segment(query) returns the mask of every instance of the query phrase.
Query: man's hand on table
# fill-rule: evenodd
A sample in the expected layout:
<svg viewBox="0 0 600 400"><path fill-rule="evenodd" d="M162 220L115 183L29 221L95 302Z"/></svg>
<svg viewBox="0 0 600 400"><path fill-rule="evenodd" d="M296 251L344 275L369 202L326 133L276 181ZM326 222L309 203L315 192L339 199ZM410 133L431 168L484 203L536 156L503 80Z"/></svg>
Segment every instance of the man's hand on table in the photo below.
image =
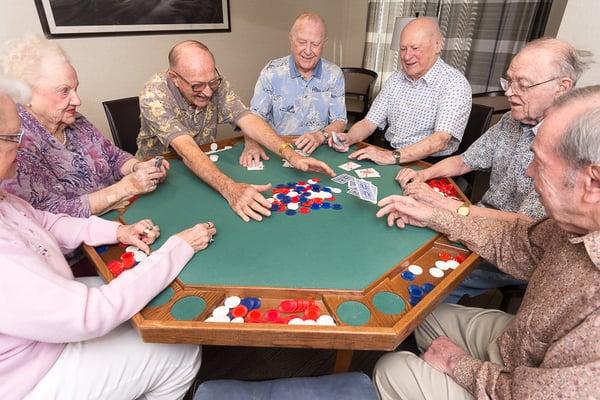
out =
<svg viewBox="0 0 600 400"><path fill-rule="evenodd" d="M404 190L409 183L420 182L424 182L428 179L425 179L423 170L419 171L416 171L410 168L401 168L397 174L395 179L400 185Z"/></svg>
<svg viewBox="0 0 600 400"><path fill-rule="evenodd" d="M452 376L457 363L467 354L464 350L445 336L440 336L434 340L426 351L422 355L423 360L425 361L434 368L448 375Z"/></svg>
<svg viewBox="0 0 600 400"><path fill-rule="evenodd" d="M412 182L407 184L404 190L404 195L408 196L428 206L438 208L443 208L452 211L457 209L463 202L445 197L442 193L437 192L430 187L426 182Z"/></svg>
<svg viewBox="0 0 600 400"><path fill-rule="evenodd" d="M251 219L262 222L263 216L271 216L270 212L271 204L264 198L260 192L266 191L271 189L271 185L253 185L245 183L233 182L228 185L223 194L230 206L246 223Z"/></svg>
<svg viewBox="0 0 600 400"><path fill-rule="evenodd" d="M288 162L295 168L304 172L312 171L325 174L333 178L336 174L326 163L311 157L307 157L301 156L294 152L290 153L294 153L288 157Z"/></svg>
<svg viewBox="0 0 600 400"><path fill-rule="evenodd" d="M256 166L263 160L270 160L263 148L256 141L246 138L245 139L244 148L240 157L239 161L241 166L246 167L252 166Z"/></svg>
<svg viewBox="0 0 600 400"><path fill-rule="evenodd" d="M160 235L160 229L158 225L155 225L150 219L145 219L131 225L120 225L117 229L117 240L122 243L136 246L147 254L151 253L148 245L153 243Z"/></svg>
<svg viewBox="0 0 600 400"><path fill-rule="evenodd" d="M431 218L434 209L412 198L398 195L392 195L382 199L378 203L380 210L376 213L376 217L381 218L387 215L387 222L390 227L395 225L399 228L404 228L406 224L422 227L426 226L426 222Z"/></svg>
<svg viewBox="0 0 600 400"><path fill-rule="evenodd" d="M296 148L302 151L307 154L312 154L313 151L325 141L325 137L321 131L317 131L313 132L309 132L305 133L301 136L294 140L294 144Z"/></svg>
<svg viewBox="0 0 600 400"><path fill-rule="evenodd" d="M364 160L370 160L374 162L379 165L388 165L395 164L395 158L391 151L383 149L373 146L368 146L351 153L348 157L349 159Z"/></svg>

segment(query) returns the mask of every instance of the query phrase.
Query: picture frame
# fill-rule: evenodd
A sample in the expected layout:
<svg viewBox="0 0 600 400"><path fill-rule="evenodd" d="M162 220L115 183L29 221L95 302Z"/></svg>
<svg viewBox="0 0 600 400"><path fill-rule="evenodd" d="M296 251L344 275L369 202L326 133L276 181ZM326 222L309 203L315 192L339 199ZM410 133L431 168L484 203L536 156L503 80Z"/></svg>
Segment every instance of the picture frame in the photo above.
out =
<svg viewBox="0 0 600 400"><path fill-rule="evenodd" d="M50 38L89 36L115 36L149 34L165 34L199 32L231 32L229 5L229 0L34 0L45 35Z"/></svg>

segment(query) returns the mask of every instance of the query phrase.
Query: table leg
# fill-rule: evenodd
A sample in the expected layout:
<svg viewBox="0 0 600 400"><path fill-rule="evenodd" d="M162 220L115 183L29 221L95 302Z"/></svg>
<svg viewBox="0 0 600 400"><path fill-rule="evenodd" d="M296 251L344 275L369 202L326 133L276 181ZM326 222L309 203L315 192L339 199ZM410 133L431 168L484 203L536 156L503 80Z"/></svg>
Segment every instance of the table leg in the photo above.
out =
<svg viewBox="0 0 600 400"><path fill-rule="evenodd" d="M350 368L353 356L353 350L336 350L336 356L334 368L334 373L348 372Z"/></svg>

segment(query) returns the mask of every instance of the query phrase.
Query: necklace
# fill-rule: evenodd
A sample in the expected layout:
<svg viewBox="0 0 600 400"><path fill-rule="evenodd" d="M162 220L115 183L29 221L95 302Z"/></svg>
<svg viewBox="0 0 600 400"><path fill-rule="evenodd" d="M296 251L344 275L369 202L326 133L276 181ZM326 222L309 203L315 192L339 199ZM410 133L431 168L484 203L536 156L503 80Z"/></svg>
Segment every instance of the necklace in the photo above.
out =
<svg viewBox="0 0 600 400"><path fill-rule="evenodd" d="M66 145L67 140L67 136L65 131L63 129L62 134L62 140L59 140L57 136L56 138L62 145Z"/></svg>

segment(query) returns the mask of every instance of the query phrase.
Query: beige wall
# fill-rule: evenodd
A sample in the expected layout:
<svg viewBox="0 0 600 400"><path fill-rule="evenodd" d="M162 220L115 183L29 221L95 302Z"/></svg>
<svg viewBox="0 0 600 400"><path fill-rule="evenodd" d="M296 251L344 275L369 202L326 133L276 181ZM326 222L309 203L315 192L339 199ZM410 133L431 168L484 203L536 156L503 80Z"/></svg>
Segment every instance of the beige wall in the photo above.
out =
<svg viewBox="0 0 600 400"><path fill-rule="evenodd" d="M269 59L286 55L289 49L287 33L295 17L301 12L310 11L319 13L327 20L329 31L329 41L323 57L344 66L361 66L364 43L367 9L367 0L304 0L230 0L231 32L177 35L155 35L58 39L59 43L65 48L78 72L80 83L80 93L83 103L80 109L105 135L111 136L100 101L137 95L144 83L154 72L166 68L166 55L172 45L186 38L194 38L202 41L209 46L215 55L219 69L231 82L245 102L249 103L258 73ZM41 33L42 30L33 0L1 0L0 5L0 42L29 33ZM231 129L225 128L222 132L229 135Z"/></svg>
<svg viewBox="0 0 600 400"><path fill-rule="evenodd" d="M600 84L600 42L597 37L600 37L600 26L597 21L600 16L600 2L597 0L570 0L567 4L558 32L558 38L569 42L579 48L585 49L593 52L594 56L595 64L592 64L591 69L584 74L578 84L578 86L582 86L594 84Z"/></svg>

